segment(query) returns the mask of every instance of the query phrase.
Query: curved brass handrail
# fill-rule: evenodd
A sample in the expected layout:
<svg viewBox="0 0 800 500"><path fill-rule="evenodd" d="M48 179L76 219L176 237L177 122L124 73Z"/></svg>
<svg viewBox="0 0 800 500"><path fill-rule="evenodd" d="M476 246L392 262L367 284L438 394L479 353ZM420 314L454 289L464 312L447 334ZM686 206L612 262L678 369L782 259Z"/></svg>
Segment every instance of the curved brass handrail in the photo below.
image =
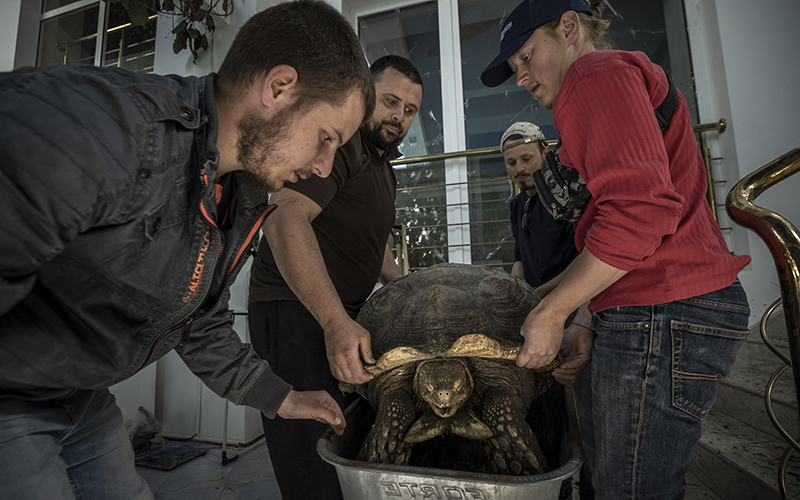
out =
<svg viewBox="0 0 800 500"><path fill-rule="evenodd" d="M762 338L767 346L775 355L781 359L784 363L775 370L767 384L764 394L764 400L768 416L771 422L781 435L790 445L784 452L779 463L778 470L778 487L783 499L789 499L785 478L789 457L796 450L800 453L800 444L792 438L778 420L773 408L772 401L772 395L778 379L791 365L791 360L781 351L776 347L767 334L767 324L769 319L777 308L782 303L782 299L778 299L769 307L763 316L759 327Z"/></svg>
<svg viewBox="0 0 800 500"><path fill-rule="evenodd" d="M800 404L800 234L793 224L778 214L754 204L755 199L768 188L800 171L800 148L796 148L740 180L729 193L726 202L726 208L732 220L753 231L764 241L771 253L775 263L779 280L791 360L776 352L782 361L791 363L797 400ZM790 446L786 449L779 465L778 480L781 497L788 500L785 484L786 463L794 450L800 451L800 444L787 433L776 419L772 409L771 398L772 390L777 379L790 365L786 364L773 373L765 391L765 402L769 418ZM761 322L762 336L769 347L775 351L765 335L766 320L777 306L778 301L770 306Z"/></svg>

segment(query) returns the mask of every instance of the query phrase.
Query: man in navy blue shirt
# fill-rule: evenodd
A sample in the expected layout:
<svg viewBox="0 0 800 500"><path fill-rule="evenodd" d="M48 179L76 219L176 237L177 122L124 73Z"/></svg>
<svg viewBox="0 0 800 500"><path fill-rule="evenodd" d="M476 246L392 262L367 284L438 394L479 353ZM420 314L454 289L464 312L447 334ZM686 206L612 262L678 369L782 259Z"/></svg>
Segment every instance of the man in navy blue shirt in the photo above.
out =
<svg viewBox="0 0 800 500"><path fill-rule="evenodd" d="M512 273L524 278L531 286L537 287L547 282L562 272L578 254L574 242L574 227L572 223L555 220L539 200L531 173L540 170L544 156L548 150L543 133L539 127L529 122L516 122L507 129L501 139L501 149L508 175L519 187L522 192L513 198L510 205L512 229L515 240L515 261L512 268ZM575 375L566 378L575 381L574 389L577 397L589 397L590 380L589 375L590 370L582 369L576 380ZM580 499L585 500L594 498L589 469L584 465L580 477ZM586 434L590 428L587 424L591 417L589 413L578 415L583 439L593 439ZM558 382L564 383L568 380L557 377Z"/></svg>
<svg viewBox="0 0 800 500"><path fill-rule="evenodd" d="M562 272L578 254L574 244L574 229L571 223L554 220L539 200L531 173L540 170L544 155L548 151L543 133L539 127L529 122L516 122L507 129L501 138L501 149L509 177L518 185L521 191L510 203L512 231L515 238L513 274L523 277L531 286L537 287L547 282Z"/></svg>

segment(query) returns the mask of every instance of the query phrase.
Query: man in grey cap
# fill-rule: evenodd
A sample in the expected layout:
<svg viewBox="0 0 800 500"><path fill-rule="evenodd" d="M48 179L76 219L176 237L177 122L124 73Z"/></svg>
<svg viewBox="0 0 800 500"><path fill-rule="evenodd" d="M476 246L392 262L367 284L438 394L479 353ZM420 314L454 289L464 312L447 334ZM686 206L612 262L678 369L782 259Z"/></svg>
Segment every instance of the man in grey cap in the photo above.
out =
<svg viewBox="0 0 800 500"><path fill-rule="evenodd" d="M532 176L533 172L540 169L545 154L548 150L543 133L539 127L529 122L516 122L507 129L501 138L501 149L508 175L522 191L510 202L512 230L515 238L513 274L523 277L531 286L538 287L561 273L578 254L574 244L574 229L571 223L555 220L540 202Z"/></svg>
<svg viewBox="0 0 800 500"><path fill-rule="evenodd" d="M524 278L531 286L538 287L554 278L564 271L578 255L574 240L575 235L573 223L555 220L541 202L531 175L540 169L546 155L550 150L545 141L544 135L538 126L529 122L515 122L504 133L501 139L501 150L508 175L522 191L511 200L510 206L512 231L515 239L514 253L515 261L512 268L512 273ZM574 387L577 397L590 398L590 369L583 369L578 372L568 371L558 368L552 372L558 382L564 384L575 382ZM580 475L580 497L584 500L593 498L590 475L586 461ZM591 426L583 425L590 421L591 415L585 411L579 415L579 423L585 444L591 446ZM557 156L558 145L552 153ZM582 328L576 324L573 328Z"/></svg>

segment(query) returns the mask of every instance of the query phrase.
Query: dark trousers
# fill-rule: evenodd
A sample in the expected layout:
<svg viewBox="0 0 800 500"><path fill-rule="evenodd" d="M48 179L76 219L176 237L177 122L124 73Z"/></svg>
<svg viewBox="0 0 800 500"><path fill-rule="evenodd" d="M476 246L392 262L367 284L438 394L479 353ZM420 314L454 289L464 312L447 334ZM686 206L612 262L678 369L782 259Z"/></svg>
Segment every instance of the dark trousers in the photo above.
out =
<svg viewBox="0 0 800 500"><path fill-rule="evenodd" d="M249 303L248 320L252 345L257 353L271 365L272 371L299 391L316 390L327 390L344 410L348 402L338 387L338 380L333 377L328 364L322 328L306 308L298 301L267 301ZM277 416L273 421L261 415L265 438L275 475L283 500L341 500L342 496L335 468L320 458L316 450L317 440L329 426L313 420L287 420Z"/></svg>

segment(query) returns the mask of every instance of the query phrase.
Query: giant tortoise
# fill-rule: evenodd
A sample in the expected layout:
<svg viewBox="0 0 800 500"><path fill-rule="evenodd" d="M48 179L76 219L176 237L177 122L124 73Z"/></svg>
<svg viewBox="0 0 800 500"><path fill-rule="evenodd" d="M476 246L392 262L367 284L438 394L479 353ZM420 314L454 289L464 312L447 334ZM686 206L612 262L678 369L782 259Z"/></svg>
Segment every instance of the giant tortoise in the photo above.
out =
<svg viewBox="0 0 800 500"><path fill-rule="evenodd" d="M518 475L540 474L549 470L537 439L525 418L530 404L555 382L550 373L556 362L540 370L520 369L514 361L522 345L520 330L526 316L540 301L539 296L525 281L500 269L460 264L440 264L395 280L375 292L355 320L371 333L375 364L364 367L375 376L369 383L359 385L341 384L344 390L359 393L369 401L378 415L356 459L381 463L408 464L413 445L446 433L483 441L491 473Z"/></svg>

